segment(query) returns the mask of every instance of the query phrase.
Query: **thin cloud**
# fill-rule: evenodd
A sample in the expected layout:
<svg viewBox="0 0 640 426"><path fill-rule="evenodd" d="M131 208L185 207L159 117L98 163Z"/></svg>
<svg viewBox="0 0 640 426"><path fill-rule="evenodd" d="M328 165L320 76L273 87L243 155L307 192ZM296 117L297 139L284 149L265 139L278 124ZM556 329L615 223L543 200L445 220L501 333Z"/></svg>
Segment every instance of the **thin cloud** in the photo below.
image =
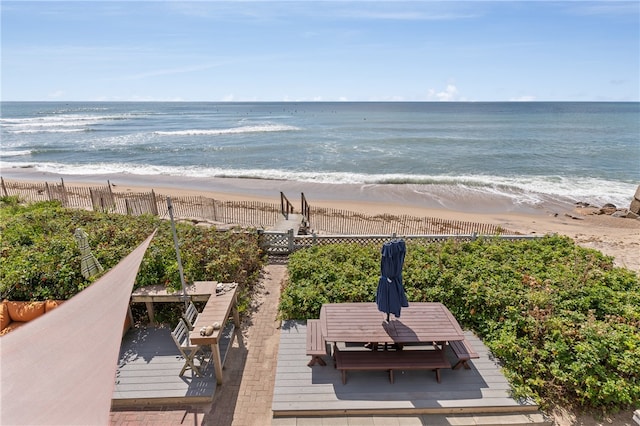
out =
<svg viewBox="0 0 640 426"><path fill-rule="evenodd" d="M613 16L620 16L624 17L631 16L637 16L640 11L640 4L636 1L613 1L609 2L568 2L568 11L577 15Z"/></svg>
<svg viewBox="0 0 640 426"><path fill-rule="evenodd" d="M525 96L521 96L509 99L509 101L514 102L529 102L536 101L536 97L531 95L523 95Z"/></svg>
<svg viewBox="0 0 640 426"><path fill-rule="evenodd" d="M139 73L126 76L122 76L119 80L132 80L143 79L151 77L163 76L172 75L182 74L195 72L202 71L218 67L222 64L209 64L207 65L200 65L183 67L162 69Z"/></svg>
<svg viewBox="0 0 640 426"><path fill-rule="evenodd" d="M428 100L447 101L452 101L461 100L459 96L458 90L456 86L452 84L448 84L444 90L438 91L434 89L429 89L427 96Z"/></svg>

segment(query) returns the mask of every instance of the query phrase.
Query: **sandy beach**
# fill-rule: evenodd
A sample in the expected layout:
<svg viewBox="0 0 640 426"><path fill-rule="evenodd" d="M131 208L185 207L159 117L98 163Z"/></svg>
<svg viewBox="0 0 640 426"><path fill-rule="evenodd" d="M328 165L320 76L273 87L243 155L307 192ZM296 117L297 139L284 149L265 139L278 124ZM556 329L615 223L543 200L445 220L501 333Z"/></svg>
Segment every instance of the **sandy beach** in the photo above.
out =
<svg viewBox="0 0 640 426"><path fill-rule="evenodd" d="M325 184L304 182L225 178L193 178L162 176L151 177L127 175L64 176L27 170L3 170L3 178L17 181L58 183L62 177L66 186L96 186L110 183L115 192L140 192L152 189L157 193L173 196L186 195L202 195L220 200L249 201L254 200L279 204L281 190L297 208L302 192L312 207L326 207L370 214L400 214L493 224L528 235L560 234L568 236L584 247L594 248L614 258L616 265L640 272L640 220L593 214L596 208L581 208L569 200L549 202L534 206L513 203L507 196L499 195L488 198L486 194L478 195L472 189L433 185L373 185Z"/></svg>

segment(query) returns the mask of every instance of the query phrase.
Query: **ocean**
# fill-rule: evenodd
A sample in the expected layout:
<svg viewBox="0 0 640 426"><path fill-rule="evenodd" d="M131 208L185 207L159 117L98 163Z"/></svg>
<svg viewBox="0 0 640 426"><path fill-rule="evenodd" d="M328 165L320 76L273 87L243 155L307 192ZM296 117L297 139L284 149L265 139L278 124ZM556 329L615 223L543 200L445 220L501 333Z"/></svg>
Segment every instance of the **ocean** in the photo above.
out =
<svg viewBox="0 0 640 426"><path fill-rule="evenodd" d="M2 177L22 176L27 171L57 176L112 176L151 179L258 179L270 183L293 182L374 187L384 191L385 186L402 186L417 194L427 194L433 189L452 194L470 193L508 198L514 205L534 206L551 202L586 202L596 205L611 203L627 208L640 181L640 103L509 102L505 103L362 102L310 103L281 102L267 103L218 103L196 102L168 103L142 102L109 103L97 102L1 102L0 163Z"/></svg>

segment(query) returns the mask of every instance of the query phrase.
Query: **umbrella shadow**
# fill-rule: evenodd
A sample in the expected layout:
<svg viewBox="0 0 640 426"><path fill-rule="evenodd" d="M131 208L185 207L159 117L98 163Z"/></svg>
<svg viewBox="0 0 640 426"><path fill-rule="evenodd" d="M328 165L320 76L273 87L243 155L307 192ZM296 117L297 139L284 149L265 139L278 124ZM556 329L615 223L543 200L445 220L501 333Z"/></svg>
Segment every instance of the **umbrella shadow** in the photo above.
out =
<svg viewBox="0 0 640 426"><path fill-rule="evenodd" d="M412 342L416 342L418 339L417 335L413 329L405 324L399 319L393 319L388 322L384 321L383 326L395 343Z"/></svg>

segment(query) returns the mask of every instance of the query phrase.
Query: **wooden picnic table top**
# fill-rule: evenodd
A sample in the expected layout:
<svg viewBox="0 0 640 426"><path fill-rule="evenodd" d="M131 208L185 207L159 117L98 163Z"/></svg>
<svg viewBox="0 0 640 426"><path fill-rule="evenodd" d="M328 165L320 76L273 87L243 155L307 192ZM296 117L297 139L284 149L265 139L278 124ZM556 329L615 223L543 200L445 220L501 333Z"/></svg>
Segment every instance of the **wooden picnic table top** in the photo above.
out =
<svg viewBox="0 0 640 426"><path fill-rule="evenodd" d="M323 304L320 313L320 321L324 340L331 342L363 342L394 343L443 342L464 340L463 331L455 318L447 308L442 303L432 302L409 302L409 307L402 308L400 317L386 321L386 314L379 311L375 303L347 303Z"/></svg>

